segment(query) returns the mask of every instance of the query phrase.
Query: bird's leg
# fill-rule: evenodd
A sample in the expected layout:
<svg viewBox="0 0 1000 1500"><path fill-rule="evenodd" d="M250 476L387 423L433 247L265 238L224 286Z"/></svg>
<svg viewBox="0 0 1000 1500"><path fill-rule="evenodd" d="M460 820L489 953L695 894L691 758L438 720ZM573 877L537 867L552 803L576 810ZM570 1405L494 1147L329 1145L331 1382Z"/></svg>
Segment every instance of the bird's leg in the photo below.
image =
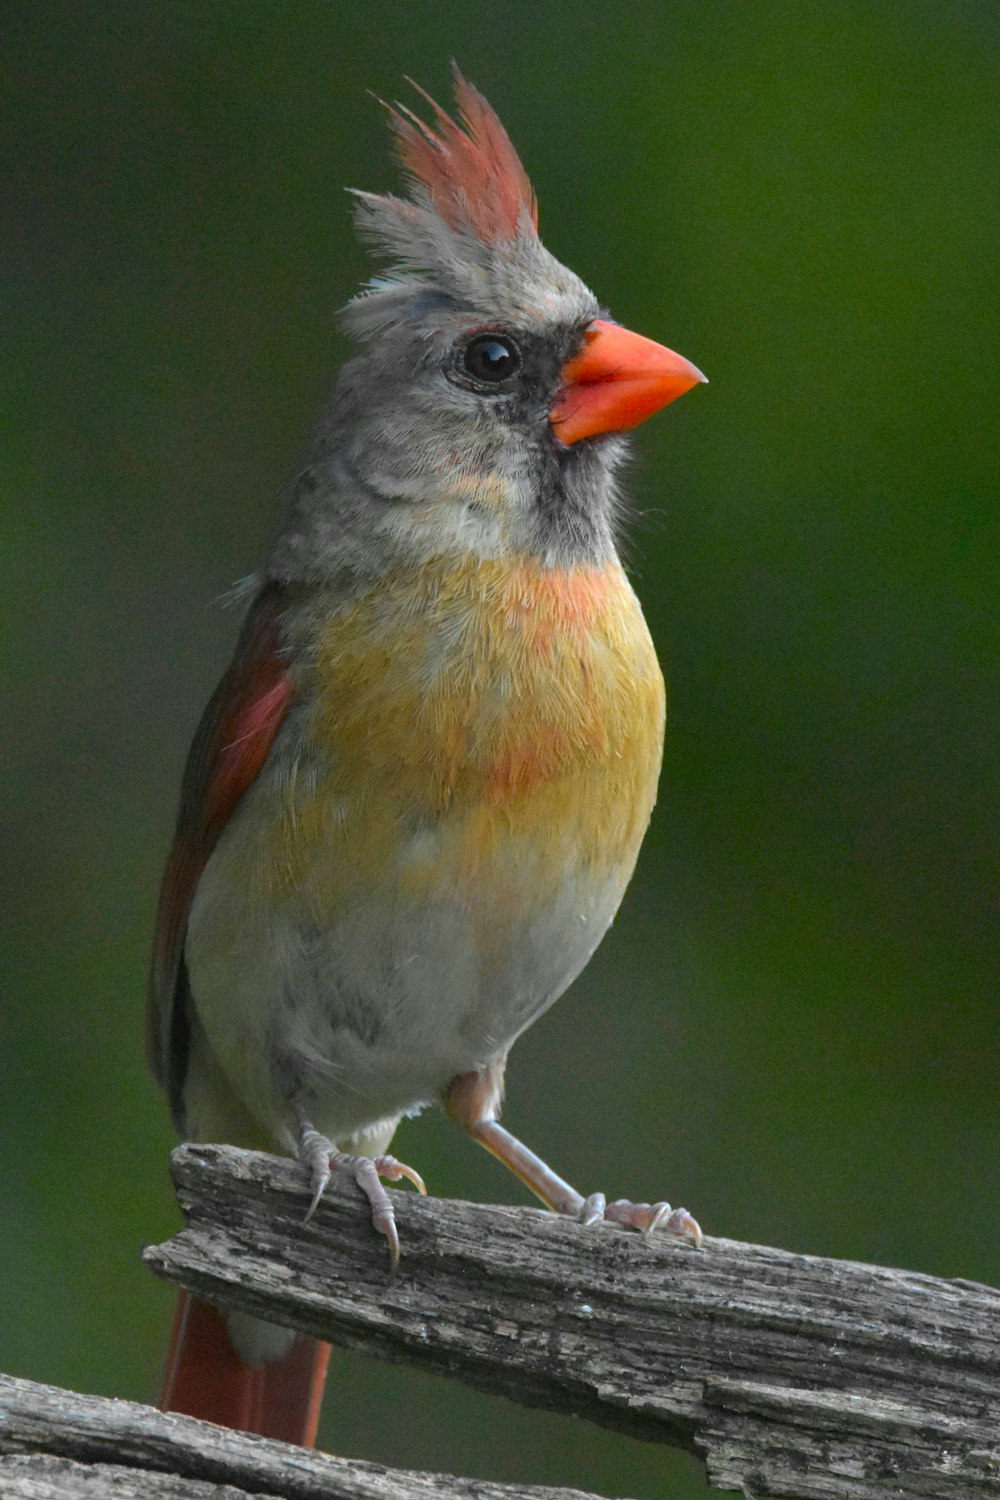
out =
<svg viewBox="0 0 1000 1500"><path fill-rule="evenodd" d="M344 1172L354 1180L369 1201L373 1227L387 1239L392 1269L398 1265L400 1249L392 1202L381 1180L397 1181L407 1178L421 1194L426 1194L426 1187L419 1173L390 1155L380 1155L374 1158L342 1152L325 1136L318 1132L305 1117L301 1116L298 1155L308 1174L313 1196L305 1219L310 1219L315 1212L329 1182L332 1171Z"/></svg>
<svg viewBox="0 0 1000 1500"><path fill-rule="evenodd" d="M698 1248L703 1234L697 1222L684 1207L673 1209L669 1203L634 1203L623 1199L607 1204L603 1193L594 1193L585 1198L497 1122L496 1115L502 1095L503 1063L480 1072L461 1075L450 1084L443 1101L449 1117L513 1172L553 1212L575 1218L586 1226L606 1219L648 1233L658 1229L689 1240Z"/></svg>

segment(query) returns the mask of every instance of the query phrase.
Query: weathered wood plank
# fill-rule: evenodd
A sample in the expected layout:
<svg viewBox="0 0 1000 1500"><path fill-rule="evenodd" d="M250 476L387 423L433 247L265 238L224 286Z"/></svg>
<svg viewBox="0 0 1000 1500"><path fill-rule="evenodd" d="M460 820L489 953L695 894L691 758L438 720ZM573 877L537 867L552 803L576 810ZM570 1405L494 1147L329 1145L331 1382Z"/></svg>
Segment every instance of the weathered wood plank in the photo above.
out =
<svg viewBox="0 0 1000 1500"><path fill-rule="evenodd" d="M709 1238L701 1254L663 1237L645 1238L609 1225L587 1230L536 1210L487 1207L394 1194L405 1258L395 1279L353 1188L335 1183L311 1223L303 1222L307 1193L294 1163L229 1148L187 1146L174 1153L173 1172L189 1225L172 1240L145 1253L155 1272L203 1295L356 1349L443 1373L526 1404L567 1411L641 1437L683 1446L703 1456L711 1482L752 1494L814 1500L1000 1496L1000 1292L969 1283Z"/></svg>
<svg viewBox="0 0 1000 1500"><path fill-rule="evenodd" d="M287 1500L598 1500L575 1489L513 1485L387 1468L381 1465L341 1458L218 1427L130 1402L84 1395L0 1374L0 1498L23 1500L244 1500L280 1496Z"/></svg>

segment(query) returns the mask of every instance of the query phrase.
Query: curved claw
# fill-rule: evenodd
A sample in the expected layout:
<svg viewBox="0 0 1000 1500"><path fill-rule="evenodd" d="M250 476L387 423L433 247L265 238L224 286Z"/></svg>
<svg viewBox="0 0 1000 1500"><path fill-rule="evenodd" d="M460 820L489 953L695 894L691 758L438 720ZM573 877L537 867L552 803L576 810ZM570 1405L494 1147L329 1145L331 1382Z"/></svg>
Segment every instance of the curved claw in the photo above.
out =
<svg viewBox="0 0 1000 1500"><path fill-rule="evenodd" d="M305 1222L309 1222L314 1215L329 1182L331 1174L330 1165L331 1146L329 1141L310 1126L303 1130L300 1142L300 1157L309 1174L309 1178L312 1195L309 1207L305 1216Z"/></svg>
<svg viewBox="0 0 1000 1500"><path fill-rule="evenodd" d="M421 1175L414 1169L390 1156L382 1156L374 1160L375 1168L379 1175L390 1181L397 1181L404 1178L410 1181L420 1195L427 1196L427 1191L425 1183Z"/></svg>
<svg viewBox="0 0 1000 1500"><path fill-rule="evenodd" d="M647 1234L651 1234L661 1227L667 1232L679 1237L689 1239L697 1250L702 1246L703 1235L699 1224L685 1208L679 1207L672 1210L669 1203L662 1202L653 1206L653 1212L650 1222L642 1231Z"/></svg>
<svg viewBox="0 0 1000 1500"><path fill-rule="evenodd" d="M373 1228L387 1239L391 1268L393 1272L397 1269L400 1257L400 1247L393 1207L386 1191L380 1179L379 1162L357 1157L346 1159L345 1163L354 1174L356 1182L365 1194L370 1204Z"/></svg>
<svg viewBox="0 0 1000 1500"><path fill-rule="evenodd" d="M381 1180L397 1181L406 1177L422 1195L426 1195L426 1187L420 1174L394 1157L386 1155L375 1159L347 1154L337 1149L329 1139L314 1129L307 1121L303 1121L299 1141L299 1158L308 1171L312 1197L305 1217L307 1222L313 1217L329 1182L333 1170L343 1171L352 1177L367 1199L370 1206L372 1227L387 1240L391 1268L394 1273L400 1261L400 1245L392 1203Z"/></svg>
<svg viewBox="0 0 1000 1500"><path fill-rule="evenodd" d="M330 1174L328 1171L319 1175L310 1183L313 1187L313 1194L303 1222L308 1223L313 1217L323 1196L329 1182Z"/></svg>
<svg viewBox="0 0 1000 1500"><path fill-rule="evenodd" d="M651 1234L658 1230L689 1240L697 1249L702 1245L702 1232L697 1222L685 1208L673 1209L669 1203L661 1202L652 1205L645 1203L634 1203L625 1199L615 1201L606 1208L604 1216L607 1221L621 1224L635 1229L645 1234Z"/></svg>

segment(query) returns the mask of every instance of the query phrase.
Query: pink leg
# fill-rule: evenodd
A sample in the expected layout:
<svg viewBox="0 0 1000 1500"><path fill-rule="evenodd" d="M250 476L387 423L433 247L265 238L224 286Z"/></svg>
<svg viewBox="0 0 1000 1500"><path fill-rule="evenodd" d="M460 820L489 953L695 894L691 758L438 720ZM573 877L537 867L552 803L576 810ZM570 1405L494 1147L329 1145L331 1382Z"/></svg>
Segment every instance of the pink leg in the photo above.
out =
<svg viewBox="0 0 1000 1500"><path fill-rule="evenodd" d="M445 1108L451 1118L506 1166L554 1212L575 1218L587 1225L605 1220L634 1228L646 1233L661 1230L689 1240L697 1247L701 1246L702 1232L697 1222L685 1208L672 1209L669 1203L635 1203L622 1199L607 1205L603 1194L595 1193L585 1198L562 1179L543 1161L500 1125L495 1117L502 1091L503 1069L501 1065L485 1072L461 1075L452 1082L445 1097Z"/></svg>

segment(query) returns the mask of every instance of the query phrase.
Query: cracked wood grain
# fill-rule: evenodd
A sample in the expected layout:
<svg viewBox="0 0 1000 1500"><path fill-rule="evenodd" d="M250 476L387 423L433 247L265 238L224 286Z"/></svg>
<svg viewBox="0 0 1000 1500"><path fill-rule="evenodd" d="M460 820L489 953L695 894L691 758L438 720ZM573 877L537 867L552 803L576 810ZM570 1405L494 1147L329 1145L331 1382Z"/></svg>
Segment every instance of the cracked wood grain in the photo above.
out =
<svg viewBox="0 0 1000 1500"><path fill-rule="evenodd" d="M354 1189L335 1181L312 1222L303 1222L308 1196L302 1174L292 1162L229 1148L187 1145L173 1153L173 1174L188 1225L172 1240L145 1253L154 1272L197 1293L352 1348L444 1374L528 1405L568 1412L636 1436L684 1447L702 1456L711 1483L756 1498L785 1496L805 1500L1000 1498L1000 1293L977 1284L714 1239L699 1253L665 1237L645 1238L610 1225L587 1229L532 1209L485 1207L394 1193L404 1259L395 1278Z"/></svg>
<svg viewBox="0 0 1000 1500"><path fill-rule="evenodd" d="M0 1374L0 1497L4 1500L192 1500L254 1500L264 1496L295 1500L598 1500L575 1489L512 1485L397 1469L341 1458L226 1429L131 1402L79 1394Z"/></svg>

